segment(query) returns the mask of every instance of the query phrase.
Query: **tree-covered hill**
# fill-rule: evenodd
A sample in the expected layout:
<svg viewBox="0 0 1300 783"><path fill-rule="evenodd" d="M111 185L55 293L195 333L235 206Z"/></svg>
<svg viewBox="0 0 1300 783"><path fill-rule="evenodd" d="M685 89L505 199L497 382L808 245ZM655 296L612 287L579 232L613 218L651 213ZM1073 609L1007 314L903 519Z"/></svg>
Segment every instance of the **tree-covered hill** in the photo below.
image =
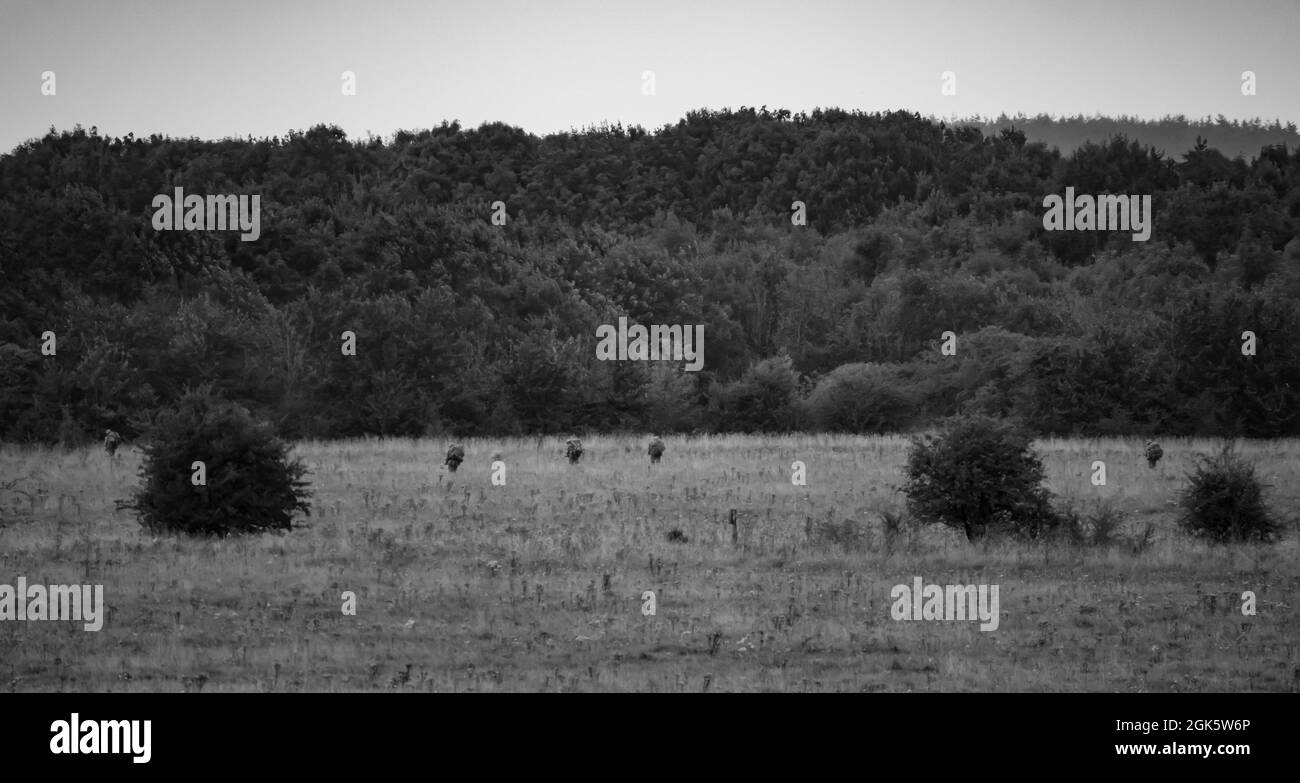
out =
<svg viewBox="0 0 1300 783"><path fill-rule="evenodd" d="M1300 407L1300 151L1283 144L1231 159L1203 140L1176 154L1119 135L1063 153L1008 126L988 135L903 113L696 111L657 131L616 126L538 137L499 123L466 130L454 123L382 139L351 140L329 125L264 140L104 138L93 129L50 133L0 158L0 435L9 440L75 440L109 426L131 435L188 386L207 385L273 419L290 437L436 433L491 434L577 429L904 430L959 409L1017 416L1040 432L1295 435ZM1047 232L1042 198L1069 188L1085 193L1151 194L1155 215L1150 242L1133 242L1128 232ZM681 362L609 362L596 359L596 327L624 317L640 324L704 324L704 370L686 373ZM152 200L178 187L188 194L259 194L261 237L246 243L233 232L154 230ZM356 333L356 356L339 350L343 331ZM806 205L807 226L791 224L794 201ZM938 350L946 331L957 335L955 356ZM41 353L47 330L58 339L55 356ZM1242 354L1245 331L1253 332L1255 355ZM498 200L505 205L505 226L491 220Z"/></svg>

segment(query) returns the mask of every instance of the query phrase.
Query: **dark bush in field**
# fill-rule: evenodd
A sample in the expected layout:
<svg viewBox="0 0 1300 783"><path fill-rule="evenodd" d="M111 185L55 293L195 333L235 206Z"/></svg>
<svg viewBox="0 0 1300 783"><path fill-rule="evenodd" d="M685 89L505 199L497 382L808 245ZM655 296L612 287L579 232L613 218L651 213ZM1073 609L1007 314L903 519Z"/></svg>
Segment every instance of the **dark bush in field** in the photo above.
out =
<svg viewBox="0 0 1300 783"><path fill-rule="evenodd" d="M1183 513L1179 520L1180 527L1191 535L1217 543L1238 542L1271 542L1281 534L1281 524L1265 505L1262 486L1255 475L1253 465L1227 448L1214 457L1202 457L1189 478L1189 484L1182 493L1181 502Z"/></svg>
<svg viewBox="0 0 1300 783"><path fill-rule="evenodd" d="M1030 435L1013 424L981 415L951 418L940 436L928 435L914 439L905 472L904 490L911 513L922 522L936 522L961 530L971 542L991 532L1005 533L1029 540L1056 529L1062 519L1050 506L1051 495L1043 485L1045 467L1030 446Z"/></svg>
<svg viewBox="0 0 1300 783"><path fill-rule="evenodd" d="M140 472L142 484L122 507L134 510L141 524L150 531L212 536L291 529L294 511L309 513L307 483L302 480L307 470L298 460L288 459L288 446L277 437L269 424L255 420L244 408L216 397L206 390L186 394L174 409L161 413L148 436ZM195 462L203 462L207 484L194 485Z"/></svg>

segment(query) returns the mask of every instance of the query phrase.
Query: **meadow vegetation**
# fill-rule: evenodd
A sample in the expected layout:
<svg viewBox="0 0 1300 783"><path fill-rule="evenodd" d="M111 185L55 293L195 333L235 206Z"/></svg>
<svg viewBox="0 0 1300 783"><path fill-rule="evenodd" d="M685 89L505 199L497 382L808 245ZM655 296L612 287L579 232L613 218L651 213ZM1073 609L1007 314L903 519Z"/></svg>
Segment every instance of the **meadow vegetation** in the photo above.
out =
<svg viewBox="0 0 1300 783"><path fill-rule="evenodd" d="M1290 440L1244 442L1236 450L1251 461L1284 528L1277 544L1210 544L1180 531L1178 499L1200 455L1219 451L1216 440L1165 439L1165 460L1148 469L1139 439L1041 439L1034 442L1057 506L1070 510L1085 535L1029 542L990 534L971 544L961 532L911 519L901 492L909 445L907 438L828 435L667 437L663 463L651 467L640 437L591 435L581 465L566 464L560 438L466 439L466 462L454 476L440 466L445 442L422 439L300 441L291 452L311 471L312 515L291 532L229 538L155 537L115 503L135 488L141 452L131 447L112 460L98 449L0 445L0 582L102 583L109 616L98 634L64 622L0 622L0 684L8 691L998 691L1293 691L1300 688L1300 575L1295 516L1300 443ZM929 583L1001 585L1001 623L992 633L967 622L894 622L888 590L917 576ZM490 483L493 452L507 465L505 487ZM807 463L807 487L791 485L791 462ZM1108 463L1106 486L1089 482L1094 459ZM1257 595L1256 615L1241 615L1241 594ZM356 592L356 616L341 613L344 591ZM656 614L641 614L646 589L656 592Z"/></svg>

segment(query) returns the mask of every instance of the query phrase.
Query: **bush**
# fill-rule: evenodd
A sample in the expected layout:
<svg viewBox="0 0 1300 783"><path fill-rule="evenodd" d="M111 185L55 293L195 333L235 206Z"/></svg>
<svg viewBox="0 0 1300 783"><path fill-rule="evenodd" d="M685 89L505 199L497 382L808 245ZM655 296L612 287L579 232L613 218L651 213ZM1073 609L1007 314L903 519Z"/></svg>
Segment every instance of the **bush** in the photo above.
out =
<svg viewBox="0 0 1300 783"><path fill-rule="evenodd" d="M1062 526L1058 531L1066 540L1075 545L1105 547L1113 546L1124 541L1120 534L1127 515L1113 502L1109 500L1092 502L1090 511L1081 511L1072 504L1060 512Z"/></svg>
<svg viewBox="0 0 1300 783"><path fill-rule="evenodd" d="M187 393L172 410L161 412L147 438L140 473L142 484L122 507L134 510L141 524L150 531L207 536L291 529L294 511L309 513L304 466L297 460L287 459L288 446L276 437L270 425L255 420L246 409L221 399L204 390ZM207 484L196 486L192 483L194 461L203 461Z"/></svg>
<svg viewBox="0 0 1300 783"><path fill-rule="evenodd" d="M749 433L756 432L786 432L794 426L800 376L794 369L790 357L780 356L763 360L750 367L741 378L728 384L713 386L710 391L713 423L718 430Z"/></svg>
<svg viewBox="0 0 1300 783"><path fill-rule="evenodd" d="M971 542L992 531L1010 534L1018 538L1032 539L1057 529L1062 519L1050 506L1051 495L1043 485L1044 469L1040 459L1030 449L1030 436L1016 425L983 416L963 416L948 420L941 437L915 438L905 471L906 481L903 487L911 513L920 521L940 523L963 531Z"/></svg>
<svg viewBox="0 0 1300 783"><path fill-rule="evenodd" d="M810 423L819 431L859 433L880 433L905 429L911 422L916 406L915 396L901 378L897 367L856 363L842 365L820 380L803 405Z"/></svg>
<svg viewBox="0 0 1300 783"><path fill-rule="evenodd" d="M1236 542L1272 542L1280 536L1282 525L1269 511L1263 501L1263 489L1254 472L1254 466L1226 447L1218 456L1201 458L1181 497L1183 513L1179 520L1180 527L1191 535L1217 543Z"/></svg>

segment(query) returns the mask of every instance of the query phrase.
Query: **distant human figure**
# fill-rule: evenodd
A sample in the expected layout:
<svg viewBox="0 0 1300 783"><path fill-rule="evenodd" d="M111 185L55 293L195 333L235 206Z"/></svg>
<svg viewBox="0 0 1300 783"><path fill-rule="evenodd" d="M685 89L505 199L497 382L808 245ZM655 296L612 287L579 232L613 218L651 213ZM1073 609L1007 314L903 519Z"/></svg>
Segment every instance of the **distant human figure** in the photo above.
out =
<svg viewBox="0 0 1300 783"><path fill-rule="evenodd" d="M465 454L464 448L459 443L453 443L448 449L444 463L448 468L450 472L456 472L461 463L463 462Z"/></svg>
<svg viewBox="0 0 1300 783"><path fill-rule="evenodd" d="M570 464L577 464L581 458L583 453L583 448L581 442L576 435L571 435L566 441L566 456Z"/></svg>
<svg viewBox="0 0 1300 783"><path fill-rule="evenodd" d="M103 443L105 451L110 455L110 457L114 456L118 447L122 442L121 435L110 429L105 430L105 437Z"/></svg>
<svg viewBox="0 0 1300 783"><path fill-rule="evenodd" d="M651 459L651 463L655 464L659 463L661 457L665 451L665 444L658 435L653 435L648 448L648 453Z"/></svg>
<svg viewBox="0 0 1300 783"><path fill-rule="evenodd" d="M1163 451L1159 444L1152 440L1146 441L1145 454L1150 468L1154 468L1163 455Z"/></svg>

